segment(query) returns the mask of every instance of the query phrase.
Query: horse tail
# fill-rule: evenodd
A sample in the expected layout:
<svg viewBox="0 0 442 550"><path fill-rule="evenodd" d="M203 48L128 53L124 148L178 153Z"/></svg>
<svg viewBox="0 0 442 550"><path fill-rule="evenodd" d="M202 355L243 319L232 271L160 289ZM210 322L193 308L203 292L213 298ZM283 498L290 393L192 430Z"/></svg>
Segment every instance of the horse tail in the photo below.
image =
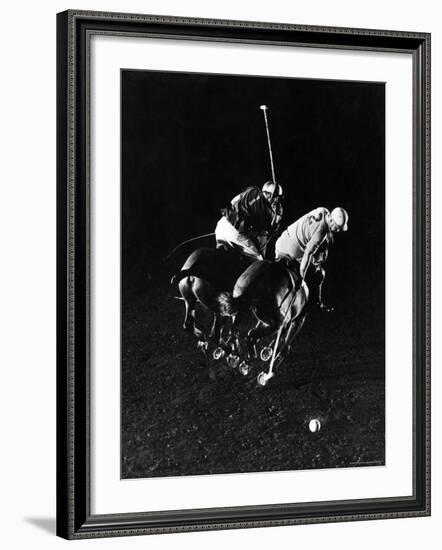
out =
<svg viewBox="0 0 442 550"><path fill-rule="evenodd" d="M171 278L170 283L171 285L175 285L179 283L180 281L188 276L194 275L194 272L190 269L186 269L182 270Z"/></svg>
<svg viewBox="0 0 442 550"><path fill-rule="evenodd" d="M216 300L218 304L219 312L222 316L231 316L235 315L242 309L244 300L242 296L237 297L233 297L232 293L228 292L222 292L217 296Z"/></svg>

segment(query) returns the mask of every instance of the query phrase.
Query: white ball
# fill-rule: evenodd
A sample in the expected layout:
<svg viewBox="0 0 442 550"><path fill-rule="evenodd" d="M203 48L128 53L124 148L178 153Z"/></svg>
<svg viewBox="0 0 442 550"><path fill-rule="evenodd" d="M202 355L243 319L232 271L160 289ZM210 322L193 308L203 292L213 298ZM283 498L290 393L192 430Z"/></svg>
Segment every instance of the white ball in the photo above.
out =
<svg viewBox="0 0 442 550"><path fill-rule="evenodd" d="M313 433L317 432L320 430L321 426L321 424L319 420L317 419L311 419L309 423L309 430Z"/></svg>

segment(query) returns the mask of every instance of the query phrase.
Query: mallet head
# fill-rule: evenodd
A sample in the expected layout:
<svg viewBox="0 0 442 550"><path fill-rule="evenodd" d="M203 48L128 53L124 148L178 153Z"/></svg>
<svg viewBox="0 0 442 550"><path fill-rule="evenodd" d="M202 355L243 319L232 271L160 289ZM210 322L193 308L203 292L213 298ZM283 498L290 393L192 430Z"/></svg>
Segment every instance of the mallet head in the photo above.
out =
<svg viewBox="0 0 442 550"><path fill-rule="evenodd" d="M260 108L260 109L264 111L268 109L269 108L265 105L261 105Z"/></svg>

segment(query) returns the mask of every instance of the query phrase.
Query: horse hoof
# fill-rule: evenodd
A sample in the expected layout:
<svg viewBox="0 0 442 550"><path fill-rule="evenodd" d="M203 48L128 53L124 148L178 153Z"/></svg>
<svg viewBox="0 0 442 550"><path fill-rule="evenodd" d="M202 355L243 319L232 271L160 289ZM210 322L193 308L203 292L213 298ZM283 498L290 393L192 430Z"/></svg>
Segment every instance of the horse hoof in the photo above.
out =
<svg viewBox="0 0 442 550"><path fill-rule="evenodd" d="M254 359L256 359L258 356L257 349L255 344L251 345L253 346L249 346L250 356Z"/></svg>
<svg viewBox="0 0 442 550"><path fill-rule="evenodd" d="M239 372L244 376L247 376L249 373L251 369L251 367L247 362L243 361L242 361L238 368Z"/></svg>
<svg viewBox="0 0 442 550"><path fill-rule="evenodd" d="M197 348L197 349L202 351L205 354L207 350L209 345L207 341L198 341Z"/></svg>
<svg viewBox="0 0 442 550"><path fill-rule="evenodd" d="M260 353L260 357L263 362L266 362L270 360L272 356L273 351L272 350L270 347L267 346L263 348L262 349Z"/></svg>
<svg viewBox="0 0 442 550"><path fill-rule="evenodd" d="M231 354L227 357L227 363L229 367L229 368L234 369L238 366L240 359L238 356Z"/></svg>
<svg viewBox="0 0 442 550"><path fill-rule="evenodd" d="M264 372L260 372L257 378L257 382L260 386L264 387L273 375L274 374L269 374Z"/></svg>
<svg viewBox="0 0 442 550"><path fill-rule="evenodd" d="M214 360L218 360L224 357L225 356L225 352L221 347L217 347L213 352L213 358Z"/></svg>

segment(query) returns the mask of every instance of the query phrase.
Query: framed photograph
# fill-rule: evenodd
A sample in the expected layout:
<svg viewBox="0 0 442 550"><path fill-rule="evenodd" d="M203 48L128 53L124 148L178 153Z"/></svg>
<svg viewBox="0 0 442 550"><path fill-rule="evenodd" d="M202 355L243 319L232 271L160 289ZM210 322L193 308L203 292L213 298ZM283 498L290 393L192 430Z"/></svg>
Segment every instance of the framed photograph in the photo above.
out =
<svg viewBox="0 0 442 550"><path fill-rule="evenodd" d="M57 371L57 534L68 539L421 516L430 515L430 34L423 33L197 19L70 10L57 15L58 336Z"/></svg>

